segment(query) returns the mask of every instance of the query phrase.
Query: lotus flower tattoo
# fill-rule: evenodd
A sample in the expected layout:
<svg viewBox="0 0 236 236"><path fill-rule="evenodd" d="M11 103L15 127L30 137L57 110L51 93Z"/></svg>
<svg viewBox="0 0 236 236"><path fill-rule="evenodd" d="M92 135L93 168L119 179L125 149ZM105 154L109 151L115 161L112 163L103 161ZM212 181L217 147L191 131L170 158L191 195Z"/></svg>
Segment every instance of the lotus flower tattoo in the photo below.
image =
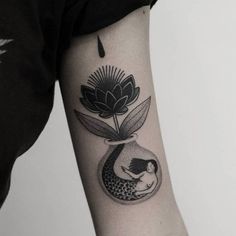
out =
<svg viewBox="0 0 236 236"><path fill-rule="evenodd" d="M93 87L82 85L81 90L83 96L80 100L84 107L90 111L95 113L99 113L99 116L103 118L109 118L115 115L122 115L128 111L128 106L132 104L136 101L138 97L140 92L140 88L135 86L135 83L133 75L130 75L125 78L125 73L120 68L119 70L113 66L107 66L98 69L94 74L90 75L90 79L87 83Z"/></svg>
<svg viewBox="0 0 236 236"><path fill-rule="evenodd" d="M74 110L77 119L88 131L95 135L105 138L106 142L109 146L108 150L100 162L98 169L98 174L101 186L108 195L114 200L124 204L131 204L146 200L159 190L161 183L161 169L160 164L155 154L138 145L135 139L137 136L136 132L142 127L146 120L149 110L151 102L151 96L132 109L119 125L118 115L121 117L129 111L129 107L138 99L140 92L140 88L136 86L135 80L133 74L126 76L124 71L113 66L102 66L89 76L87 85L81 85L81 93L80 102L87 110L98 115L100 119L98 119L78 111ZM114 122L114 127L101 120L107 120L112 117Z"/></svg>
<svg viewBox="0 0 236 236"><path fill-rule="evenodd" d="M89 76L88 85L81 85L81 92L82 96L80 99L81 104L88 110L93 113L97 113L101 118L106 119L113 117L115 129L103 121L99 120L75 110L75 114L82 124L91 132L99 136L116 141L128 138L136 131L141 128L145 121L149 110L151 99L150 97L131 111L123 121L121 125L119 124L117 116L121 116L128 112L128 107L138 99L140 92L140 88L136 86L134 76L130 75L126 76L124 71L113 66L102 66Z"/></svg>

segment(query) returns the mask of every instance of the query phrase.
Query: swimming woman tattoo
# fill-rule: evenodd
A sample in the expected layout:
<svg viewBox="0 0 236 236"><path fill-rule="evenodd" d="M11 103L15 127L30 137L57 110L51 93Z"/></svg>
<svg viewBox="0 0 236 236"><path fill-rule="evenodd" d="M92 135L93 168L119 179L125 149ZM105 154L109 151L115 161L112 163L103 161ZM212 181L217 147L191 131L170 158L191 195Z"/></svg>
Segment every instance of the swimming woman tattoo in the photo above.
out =
<svg viewBox="0 0 236 236"><path fill-rule="evenodd" d="M99 36L97 36L98 51L100 57L103 58L104 58L106 54L105 51L103 44Z"/></svg>
<svg viewBox="0 0 236 236"><path fill-rule="evenodd" d="M134 204L148 199L154 195L160 188L162 179L162 173L159 161L155 154L139 145L136 141L138 137L136 133L144 124L148 115L151 102L151 96L142 102L133 109L129 113L123 120L122 124L119 124L118 116L122 117L129 111L128 107L136 102L140 93L140 88L136 86L135 80L133 74L126 76L124 71L113 66L102 66L89 76L88 85L81 85L81 91L82 95L80 101L87 110L98 115L101 119L107 119L112 118L114 123L114 128L100 119L97 119L76 110L74 110L76 116L80 123L90 132L95 135L105 138L105 143L108 147L106 154L101 159L98 168L98 176L100 184L106 194L116 201L123 204Z"/></svg>

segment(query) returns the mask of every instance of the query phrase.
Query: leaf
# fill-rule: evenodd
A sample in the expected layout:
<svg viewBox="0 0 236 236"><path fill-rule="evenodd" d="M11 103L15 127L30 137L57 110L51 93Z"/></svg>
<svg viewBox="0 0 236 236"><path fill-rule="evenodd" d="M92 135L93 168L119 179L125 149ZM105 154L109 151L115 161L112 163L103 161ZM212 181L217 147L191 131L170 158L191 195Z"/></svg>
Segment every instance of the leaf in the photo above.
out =
<svg viewBox="0 0 236 236"><path fill-rule="evenodd" d="M119 140L120 138L117 132L110 126L104 122L102 121L77 111L78 110L74 110L75 114L77 118L84 127L90 132L98 136L108 139L115 140Z"/></svg>
<svg viewBox="0 0 236 236"><path fill-rule="evenodd" d="M120 135L121 133L123 138L128 138L132 134L142 127L147 117L151 102L151 97L150 97L147 99L131 111L124 120L121 125L120 130Z"/></svg>

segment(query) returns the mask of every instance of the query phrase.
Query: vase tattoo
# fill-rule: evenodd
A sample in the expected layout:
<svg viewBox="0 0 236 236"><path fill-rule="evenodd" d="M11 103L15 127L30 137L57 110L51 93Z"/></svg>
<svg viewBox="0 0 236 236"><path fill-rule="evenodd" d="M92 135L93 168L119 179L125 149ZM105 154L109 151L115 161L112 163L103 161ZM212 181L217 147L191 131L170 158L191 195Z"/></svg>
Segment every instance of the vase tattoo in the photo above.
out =
<svg viewBox="0 0 236 236"><path fill-rule="evenodd" d="M104 138L108 148L106 153L101 160L98 167L98 177L104 192L114 200L120 203L127 204L137 203L146 200L155 194L159 189L161 184L162 178L161 166L155 154L139 145L136 140L138 136L136 133L143 125L148 115L151 102L151 96L142 102L129 112L128 107L136 102L140 93L140 88L136 86L135 80L133 75L125 76L125 72L113 66L102 66L89 76L88 85L82 85L81 88L82 97L80 99L81 104L89 111L97 114L102 119L97 119L81 112L74 110L76 117L85 128L93 134ZM114 128L102 120L113 119L114 124ZM128 113L120 125L119 123L118 116L122 117Z"/></svg>

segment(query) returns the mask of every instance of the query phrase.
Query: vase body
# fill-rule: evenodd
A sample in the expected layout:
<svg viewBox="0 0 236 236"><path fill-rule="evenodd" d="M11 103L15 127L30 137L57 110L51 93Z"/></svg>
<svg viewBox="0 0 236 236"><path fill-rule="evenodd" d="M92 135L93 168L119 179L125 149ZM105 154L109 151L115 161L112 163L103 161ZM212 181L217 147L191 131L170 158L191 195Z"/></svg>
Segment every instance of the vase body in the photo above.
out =
<svg viewBox="0 0 236 236"><path fill-rule="evenodd" d="M158 159L155 154L139 145L136 140L136 136L126 140L116 142L108 141L106 143L108 146L107 152L105 154L99 164L98 171L98 175L100 183L105 193L109 196L114 200L120 203L125 204L134 204L139 202L144 201L153 196L159 189L161 185L162 177L162 173L160 164ZM139 172L133 173L130 170L128 175L124 170L129 170L132 165L133 160L139 163L143 163L144 167L141 166L143 170ZM154 163L156 167L155 173L151 174L146 170L148 163ZM139 186L143 186L142 192Z"/></svg>

